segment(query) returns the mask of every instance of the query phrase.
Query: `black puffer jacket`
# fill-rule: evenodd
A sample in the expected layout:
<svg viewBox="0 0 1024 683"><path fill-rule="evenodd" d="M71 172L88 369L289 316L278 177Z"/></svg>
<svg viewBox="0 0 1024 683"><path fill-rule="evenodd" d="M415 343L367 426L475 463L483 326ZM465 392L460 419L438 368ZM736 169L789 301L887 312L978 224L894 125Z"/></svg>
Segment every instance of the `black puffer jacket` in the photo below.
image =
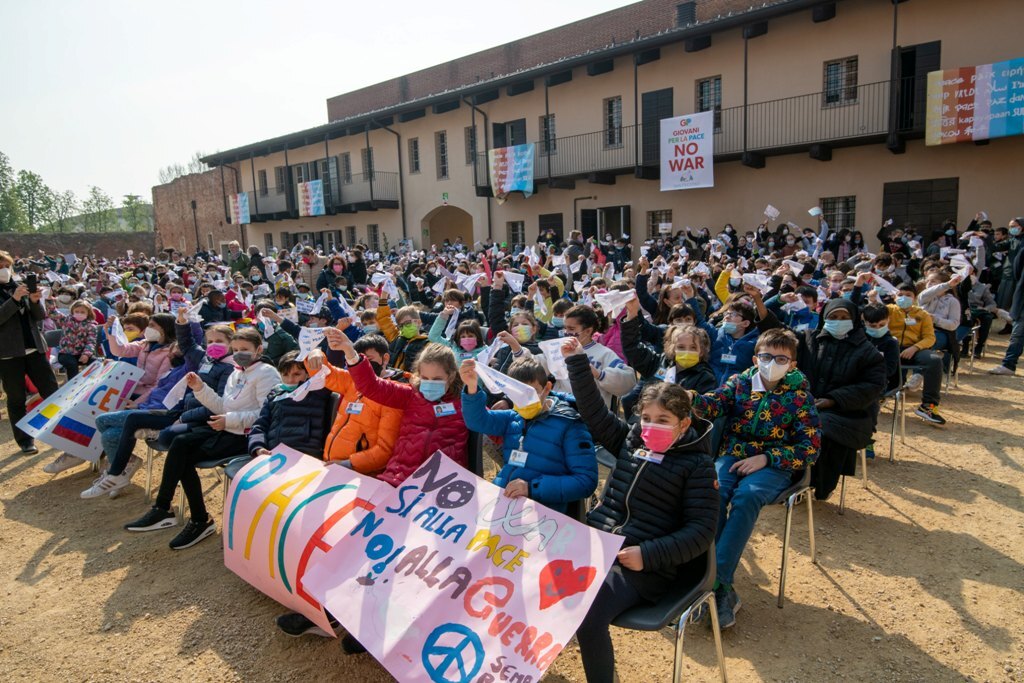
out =
<svg viewBox="0 0 1024 683"><path fill-rule="evenodd" d="M633 457L643 447L639 423L631 427L604 406L585 354L567 357L570 380L581 415L596 442L618 456L616 466L603 494L601 504L588 514L588 523L596 528L626 537L624 547L640 546L645 572L653 572L665 577L695 580L702 575L706 562L704 557L715 537L719 510L719 497L715 471L710 452L711 423L694 418L692 427L666 454L660 464Z"/></svg>
<svg viewBox="0 0 1024 683"><path fill-rule="evenodd" d="M275 399L285 392L280 388L275 388L268 396L257 419L248 434L248 448L250 455L258 448L272 449L282 444L306 454L322 459L324 447L334 416L331 412L331 391L327 389L312 391L299 402L289 398Z"/></svg>
<svg viewBox="0 0 1024 683"><path fill-rule="evenodd" d="M659 372L675 365L674 359L668 359L662 354L656 353L641 342L642 318L638 317L624 321L621 325L621 335L623 350L626 357L626 362L638 372L643 380L650 380L658 376ZM706 361L702 360L692 367L682 370L677 369L675 383L687 389L691 389L703 394L711 391L718 386L713 369Z"/></svg>

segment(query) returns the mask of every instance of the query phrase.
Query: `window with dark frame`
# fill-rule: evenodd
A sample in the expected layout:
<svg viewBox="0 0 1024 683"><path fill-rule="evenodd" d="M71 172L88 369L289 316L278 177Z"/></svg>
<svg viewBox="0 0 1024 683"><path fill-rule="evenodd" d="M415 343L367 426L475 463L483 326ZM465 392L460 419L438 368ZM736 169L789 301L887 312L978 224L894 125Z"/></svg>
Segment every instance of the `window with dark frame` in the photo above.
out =
<svg viewBox="0 0 1024 683"><path fill-rule="evenodd" d="M557 142L555 124L555 114L550 114L545 116L543 115L539 117L540 138L542 142L541 151L542 155L548 155L557 153Z"/></svg>
<svg viewBox="0 0 1024 683"><path fill-rule="evenodd" d="M509 221L507 224L507 235L508 245L510 249L517 245L525 244L525 221Z"/></svg>
<svg viewBox="0 0 1024 683"><path fill-rule="evenodd" d="M648 211L647 216L648 238L653 239L660 237L666 237L659 230L660 223L672 223L672 209Z"/></svg>
<svg viewBox="0 0 1024 683"><path fill-rule="evenodd" d="M379 226L376 224L368 224L367 229L368 245L370 249L375 252L380 252L380 243Z"/></svg>
<svg viewBox="0 0 1024 683"><path fill-rule="evenodd" d="M420 173L420 157L419 142L418 138L410 138L408 142L408 154L409 174Z"/></svg>
<svg viewBox="0 0 1024 683"><path fill-rule="evenodd" d="M604 147L617 147L622 145L622 99L620 95L615 97L607 98L603 101L604 143Z"/></svg>
<svg viewBox="0 0 1024 683"><path fill-rule="evenodd" d="M343 184L349 184L353 183L352 172L351 154L348 152L341 153L341 168L342 166L341 175Z"/></svg>
<svg viewBox="0 0 1024 683"><path fill-rule="evenodd" d="M351 247L356 245L357 241L357 230L356 226L345 226L345 236L346 246Z"/></svg>
<svg viewBox="0 0 1024 683"><path fill-rule="evenodd" d="M838 106L857 103L858 99L858 56L825 62L823 72L823 91L822 96L823 106Z"/></svg>
<svg viewBox="0 0 1024 683"><path fill-rule="evenodd" d="M282 166L279 166L274 168L275 176L275 194L284 194L286 184L286 167Z"/></svg>
<svg viewBox="0 0 1024 683"><path fill-rule="evenodd" d="M373 147L361 149L362 168L364 176L364 180L373 180L374 176L374 168Z"/></svg>
<svg viewBox="0 0 1024 683"><path fill-rule="evenodd" d="M448 156L447 135L447 131L437 131L435 134L435 148L436 154L437 176L438 180L444 180L449 178L449 163Z"/></svg>
<svg viewBox="0 0 1024 683"><path fill-rule="evenodd" d="M259 194L261 196L268 196L268 188L267 175L266 170L259 170L257 174Z"/></svg>
<svg viewBox="0 0 1024 683"><path fill-rule="evenodd" d="M828 224L831 232L835 232L843 229L854 230L856 225L856 196L840 196L820 198L819 203L824 218Z"/></svg>
<svg viewBox="0 0 1024 683"><path fill-rule="evenodd" d="M472 165L477 155L477 143L476 130L475 126L467 126L464 130L466 157L466 165Z"/></svg>
<svg viewBox="0 0 1024 683"><path fill-rule="evenodd" d="M721 76L716 76L698 80L696 84L697 89L696 98L698 112L714 111L714 132L721 132L721 126L722 117L721 108L722 101L721 86Z"/></svg>

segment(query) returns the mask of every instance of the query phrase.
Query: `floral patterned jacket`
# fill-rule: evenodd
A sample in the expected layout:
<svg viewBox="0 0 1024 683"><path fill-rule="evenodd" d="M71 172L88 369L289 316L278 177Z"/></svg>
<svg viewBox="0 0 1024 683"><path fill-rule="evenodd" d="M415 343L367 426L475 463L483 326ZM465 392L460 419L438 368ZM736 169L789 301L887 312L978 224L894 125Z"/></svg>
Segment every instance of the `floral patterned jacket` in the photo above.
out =
<svg viewBox="0 0 1024 683"><path fill-rule="evenodd" d="M769 466L783 470L801 470L814 463L820 452L821 432L818 413L809 390L809 382L802 372L794 369L784 376L772 391L766 391L757 367L755 366L730 378L716 390L704 395L695 395L693 405L696 415L712 420L724 415L727 421L718 455L745 458L762 454L767 455Z"/></svg>

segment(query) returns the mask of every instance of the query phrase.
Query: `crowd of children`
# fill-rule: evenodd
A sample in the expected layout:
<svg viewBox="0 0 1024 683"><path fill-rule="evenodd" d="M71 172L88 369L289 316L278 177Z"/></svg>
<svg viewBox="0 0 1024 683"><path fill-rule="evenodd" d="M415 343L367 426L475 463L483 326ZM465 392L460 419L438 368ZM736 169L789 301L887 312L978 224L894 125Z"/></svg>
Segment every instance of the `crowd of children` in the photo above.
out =
<svg viewBox="0 0 1024 683"><path fill-rule="evenodd" d="M122 494L142 460L133 454L137 429L150 429L168 449L154 505L124 529L143 532L181 526L169 547L185 550L217 531L207 510L196 464L226 454L261 458L281 444L397 486L436 451L467 467L472 432L494 440L495 482L510 497L528 497L561 512L589 504L588 524L625 537L623 547L578 635L588 681L613 681L614 659L608 624L635 604L655 602L675 583L700 579L712 542L717 546L716 610L722 628L733 626L741 602L734 575L761 509L811 468L816 497L827 499L842 475L853 473L858 449L871 448L881 403L895 388L922 392L916 415L934 426L947 424L940 411L944 373L955 372L962 356L983 353L992 323L1005 321L1010 346L994 374L1013 374L1024 343L1024 251L1018 218L998 230L980 216L937 248L907 226L881 228L879 253L872 255L857 232L766 224L749 231L683 231L650 239L634 255L625 238L601 241L573 232L563 244L552 235L535 245L461 244L373 253L358 244L327 255L312 244L267 255L232 242L223 255L164 253L115 259L0 256L0 369L12 426L25 415L30 394L50 395L90 363L116 358L143 370L129 403L95 421L104 448L103 473L81 496L86 499ZM531 401L489 392L482 365L533 391ZM603 448L616 460L600 498L591 503L599 481L597 450ZM278 620L290 636L313 632L316 626L293 613ZM84 463L64 452L42 469L54 474ZM192 518L180 521L170 505L180 484ZM13 426L21 451L37 453L32 437ZM321 379L308 391L295 390L312 377ZM346 651L362 651L358 642L346 637ZM180 400L166 398L178 387L186 388Z"/></svg>

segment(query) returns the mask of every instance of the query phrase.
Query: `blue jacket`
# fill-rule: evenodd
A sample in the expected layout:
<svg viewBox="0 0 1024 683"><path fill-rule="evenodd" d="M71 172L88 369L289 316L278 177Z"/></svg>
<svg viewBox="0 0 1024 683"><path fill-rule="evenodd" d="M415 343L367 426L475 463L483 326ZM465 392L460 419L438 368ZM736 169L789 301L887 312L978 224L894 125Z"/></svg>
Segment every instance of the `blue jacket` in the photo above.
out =
<svg viewBox="0 0 1024 683"><path fill-rule="evenodd" d="M766 308L774 313L779 320L781 322L799 335L806 330L815 330L818 326L819 316L815 311L809 308L805 308L795 312L788 312L783 309L783 302L776 296L765 301Z"/></svg>
<svg viewBox="0 0 1024 683"><path fill-rule="evenodd" d="M323 458L324 445L334 417L330 410L332 405L331 398L332 392L328 389L310 391L301 401L294 401L287 397L276 400L284 391L278 388L271 391L263 405L259 416L248 434L248 450L251 455L258 448L273 449L282 444L319 459Z"/></svg>
<svg viewBox="0 0 1024 683"><path fill-rule="evenodd" d="M751 367L754 363L753 357L754 351L759 334L759 329L755 326L745 335L737 339L717 328L717 335L712 337L712 346L710 356L710 363L715 374L716 380L720 385L732 375L741 373ZM724 362L722 358L730 355L735 357L735 363Z"/></svg>
<svg viewBox="0 0 1024 683"><path fill-rule="evenodd" d="M486 393L481 391L471 394L464 391L462 395L463 416L469 430L503 438L503 454L506 463L492 482L502 488L515 479L521 479L529 483L529 498L564 513L568 503L590 496L597 487L598 477L595 449L590 433L574 408L554 397L551 410L527 422L513 410L487 410L486 405ZM511 464L513 449L526 451L528 455L524 467Z"/></svg>

